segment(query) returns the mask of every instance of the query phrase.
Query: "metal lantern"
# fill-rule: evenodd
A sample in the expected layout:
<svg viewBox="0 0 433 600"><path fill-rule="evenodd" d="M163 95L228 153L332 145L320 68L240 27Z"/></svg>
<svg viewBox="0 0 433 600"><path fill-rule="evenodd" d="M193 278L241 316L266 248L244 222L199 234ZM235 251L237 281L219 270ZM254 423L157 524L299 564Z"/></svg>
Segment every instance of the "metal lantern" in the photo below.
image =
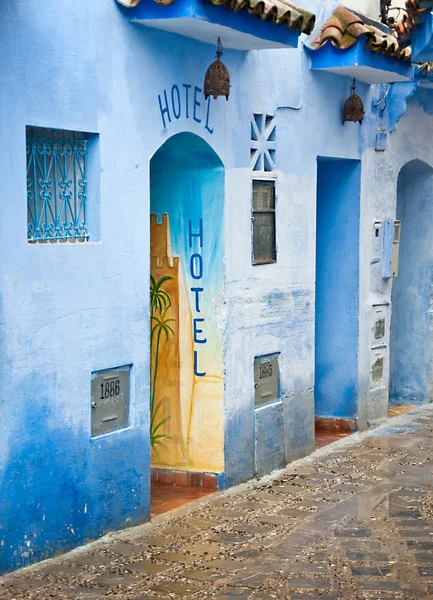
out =
<svg viewBox="0 0 433 600"><path fill-rule="evenodd" d="M357 122L362 123L365 113L364 104L360 96L355 93L356 87L356 82L354 77L351 89L351 94L344 104L343 111L343 125L346 121Z"/></svg>
<svg viewBox="0 0 433 600"><path fill-rule="evenodd" d="M222 43L218 36L217 45L217 50L216 55L217 59L213 62L207 70L204 83L204 94L206 100L210 95L215 99L219 96L225 96L227 101L228 99L230 91L230 78L229 73L225 65L221 62L220 58L223 53Z"/></svg>

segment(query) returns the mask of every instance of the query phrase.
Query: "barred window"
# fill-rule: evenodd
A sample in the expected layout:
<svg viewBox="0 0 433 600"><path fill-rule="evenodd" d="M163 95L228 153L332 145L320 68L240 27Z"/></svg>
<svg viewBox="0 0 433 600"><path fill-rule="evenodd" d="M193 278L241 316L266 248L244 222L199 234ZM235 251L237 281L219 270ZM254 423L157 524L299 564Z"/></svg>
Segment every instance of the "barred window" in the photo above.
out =
<svg viewBox="0 0 433 600"><path fill-rule="evenodd" d="M276 262L276 230L275 207L275 181L253 180L253 187L252 217L253 257L253 264L260 264Z"/></svg>
<svg viewBox="0 0 433 600"><path fill-rule="evenodd" d="M88 135L84 133L68 131L26 127L27 180L27 207L28 221L27 233L29 242L64 241L85 241L89 239L87 212L87 181L86 177L87 167Z"/></svg>

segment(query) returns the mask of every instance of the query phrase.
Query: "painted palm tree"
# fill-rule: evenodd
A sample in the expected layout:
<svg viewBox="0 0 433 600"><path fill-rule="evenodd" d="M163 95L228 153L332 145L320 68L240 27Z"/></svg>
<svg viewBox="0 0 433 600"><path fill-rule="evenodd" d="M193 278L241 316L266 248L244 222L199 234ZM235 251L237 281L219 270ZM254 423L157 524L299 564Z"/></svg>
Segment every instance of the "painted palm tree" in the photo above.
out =
<svg viewBox="0 0 433 600"><path fill-rule="evenodd" d="M161 429L166 422L171 418L170 415L159 420L158 413L164 399L155 404L157 379L159 360L159 355L162 339L165 339L167 343L170 337L175 335L174 330L170 324L176 320L167 317L168 310L171 306L171 300L169 295L163 288L164 283L174 278L168 276L164 276L157 281L151 274L150 296L151 328L151 362L151 385L150 408L150 440L151 446L157 453L157 445L167 449L162 439L171 439L168 434L161 433Z"/></svg>

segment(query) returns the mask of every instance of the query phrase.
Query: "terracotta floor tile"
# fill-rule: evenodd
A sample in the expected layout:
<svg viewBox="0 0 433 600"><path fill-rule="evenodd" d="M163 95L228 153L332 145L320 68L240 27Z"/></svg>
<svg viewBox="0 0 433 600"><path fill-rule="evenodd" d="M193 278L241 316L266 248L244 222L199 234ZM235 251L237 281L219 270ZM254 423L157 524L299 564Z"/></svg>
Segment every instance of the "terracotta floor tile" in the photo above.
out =
<svg viewBox="0 0 433 600"><path fill-rule="evenodd" d="M340 432L324 430L316 430L315 445L316 449L320 448L346 437L352 433L350 432Z"/></svg>
<svg viewBox="0 0 433 600"><path fill-rule="evenodd" d="M191 501L208 495L215 491L211 489L194 487L170 485L155 483L151 483L151 517L153 518L161 514L183 505Z"/></svg>

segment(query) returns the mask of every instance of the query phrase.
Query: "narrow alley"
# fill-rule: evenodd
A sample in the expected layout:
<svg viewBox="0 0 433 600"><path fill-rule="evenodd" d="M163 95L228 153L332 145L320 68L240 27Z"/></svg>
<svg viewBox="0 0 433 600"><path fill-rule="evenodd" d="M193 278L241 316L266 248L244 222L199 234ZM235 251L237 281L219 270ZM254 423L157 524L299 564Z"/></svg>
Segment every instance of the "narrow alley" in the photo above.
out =
<svg viewBox="0 0 433 600"><path fill-rule="evenodd" d="M158 517L151 523L109 536L85 548L1 578L1 600L87 599L148 600L153 598L284 599L419 599L433 597L433 465L431 461L431 447L433 436L433 408L426 406L391 420L363 436L356 434L291 465L275 476L196 500L190 505Z"/></svg>

